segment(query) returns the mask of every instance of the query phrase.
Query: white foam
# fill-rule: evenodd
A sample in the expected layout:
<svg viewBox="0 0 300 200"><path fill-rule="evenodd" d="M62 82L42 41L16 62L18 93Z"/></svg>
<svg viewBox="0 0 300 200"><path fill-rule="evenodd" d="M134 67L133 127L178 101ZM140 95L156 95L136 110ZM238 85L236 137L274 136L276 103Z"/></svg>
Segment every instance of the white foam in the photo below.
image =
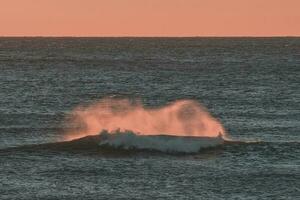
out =
<svg viewBox="0 0 300 200"><path fill-rule="evenodd" d="M109 145L115 147L127 149L131 149L156 150L164 152L175 152L190 153L197 152L202 149L219 145L224 143L224 139L220 136L216 137L186 137L178 136L156 135L140 135L129 131L123 132L118 131L113 133L108 133L107 131L103 131L100 135L100 145Z"/></svg>

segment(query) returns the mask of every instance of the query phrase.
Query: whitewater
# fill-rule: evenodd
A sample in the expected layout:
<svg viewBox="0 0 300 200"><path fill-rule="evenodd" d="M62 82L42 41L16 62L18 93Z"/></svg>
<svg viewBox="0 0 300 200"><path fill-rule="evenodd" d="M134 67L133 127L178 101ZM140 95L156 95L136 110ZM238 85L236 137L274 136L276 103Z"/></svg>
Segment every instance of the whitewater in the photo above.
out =
<svg viewBox="0 0 300 200"><path fill-rule="evenodd" d="M100 146L104 145L108 145L117 148L127 149L148 150L164 152L171 153L196 153L203 149L210 147L214 147L223 144L224 140L221 135L217 137L188 137L180 136L158 135L147 135L149 136L142 135L138 135L134 133L129 131L125 132L120 132L108 133L107 131L103 131L100 135L100 140L99 144Z"/></svg>

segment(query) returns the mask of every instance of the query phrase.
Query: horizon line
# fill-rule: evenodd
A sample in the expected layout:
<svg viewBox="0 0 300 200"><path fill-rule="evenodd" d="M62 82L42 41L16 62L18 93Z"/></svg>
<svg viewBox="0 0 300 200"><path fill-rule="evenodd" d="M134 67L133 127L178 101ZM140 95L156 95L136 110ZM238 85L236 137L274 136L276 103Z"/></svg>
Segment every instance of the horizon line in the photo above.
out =
<svg viewBox="0 0 300 200"><path fill-rule="evenodd" d="M0 38L296 38L300 37L300 35L260 35L256 36L250 35L223 35L225 36L210 35L196 36L198 35L192 36L170 36L156 35L150 36L152 35L146 36L139 36L131 35L125 36L127 35L122 35L118 36L118 35L113 36L105 35L94 35L96 36L90 35L81 35L83 36L77 35L79 36L73 35L10 35L12 36L6 35L0 35Z"/></svg>

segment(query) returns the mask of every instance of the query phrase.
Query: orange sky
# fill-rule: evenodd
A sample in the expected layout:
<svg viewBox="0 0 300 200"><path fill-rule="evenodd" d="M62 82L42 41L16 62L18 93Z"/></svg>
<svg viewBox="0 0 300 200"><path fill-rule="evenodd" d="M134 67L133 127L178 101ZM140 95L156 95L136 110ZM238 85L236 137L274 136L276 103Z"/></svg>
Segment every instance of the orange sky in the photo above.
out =
<svg viewBox="0 0 300 200"><path fill-rule="evenodd" d="M300 36L300 0L0 0L0 36Z"/></svg>

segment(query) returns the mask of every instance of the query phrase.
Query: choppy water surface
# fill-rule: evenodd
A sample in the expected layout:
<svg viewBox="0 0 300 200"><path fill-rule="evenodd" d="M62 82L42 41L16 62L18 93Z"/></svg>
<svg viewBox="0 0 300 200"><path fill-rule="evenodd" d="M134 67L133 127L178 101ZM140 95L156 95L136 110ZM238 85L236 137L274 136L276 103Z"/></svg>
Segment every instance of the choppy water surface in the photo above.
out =
<svg viewBox="0 0 300 200"><path fill-rule="evenodd" d="M300 195L300 80L300 38L292 38L142 38L0 38L0 199L158 199L297 199ZM70 142L63 142L66 130L72 130L74 123L65 123L66 117L79 105L88 106L104 98L115 96L130 99L140 99L145 107L160 108L177 100L188 99L199 102L208 109L212 116L221 122L229 135L235 142L227 142L194 152L179 151L171 152L163 149L189 149L198 142L189 143L190 139L142 138L131 135L120 143L117 137L111 141L122 146L99 146L99 136L89 137ZM151 148L155 146L156 150L141 149L141 143ZM133 143L137 148L123 148Z"/></svg>

